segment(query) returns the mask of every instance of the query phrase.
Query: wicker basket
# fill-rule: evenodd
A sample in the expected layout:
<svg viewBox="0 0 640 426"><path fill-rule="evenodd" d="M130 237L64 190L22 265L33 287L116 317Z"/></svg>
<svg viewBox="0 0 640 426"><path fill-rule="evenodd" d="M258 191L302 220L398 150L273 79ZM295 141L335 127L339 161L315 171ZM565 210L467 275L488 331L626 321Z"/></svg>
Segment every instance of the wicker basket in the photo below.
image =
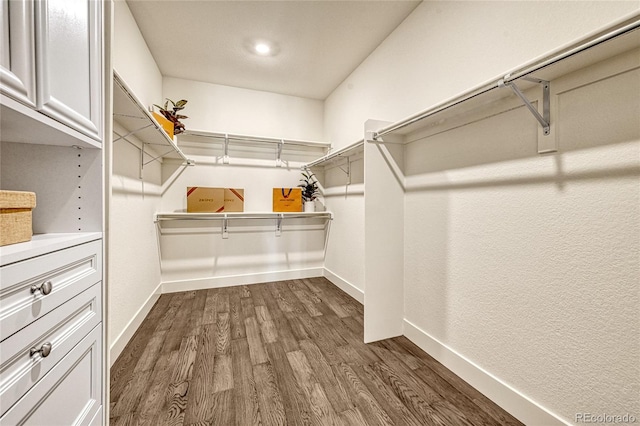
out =
<svg viewBox="0 0 640 426"><path fill-rule="evenodd" d="M3 191L0 191L0 246L3 246L31 240L33 234L32 229L32 210L36 204L36 196L34 192L11 191Z"/></svg>

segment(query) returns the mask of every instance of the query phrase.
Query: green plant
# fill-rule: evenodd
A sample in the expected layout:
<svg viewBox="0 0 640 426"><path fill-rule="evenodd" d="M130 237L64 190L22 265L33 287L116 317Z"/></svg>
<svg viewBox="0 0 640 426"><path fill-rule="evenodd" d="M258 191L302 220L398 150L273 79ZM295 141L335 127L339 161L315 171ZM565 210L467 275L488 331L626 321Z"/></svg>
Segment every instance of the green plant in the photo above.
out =
<svg viewBox="0 0 640 426"><path fill-rule="evenodd" d="M318 183L315 176L312 172L307 172L309 173L302 172L303 179L299 179L301 183L298 186L302 188L302 197L304 201L312 201L316 199L320 194Z"/></svg>
<svg viewBox="0 0 640 426"><path fill-rule="evenodd" d="M174 134L178 134L182 133L185 129L184 124L179 120L188 118L187 116L178 114L178 112L184 108L188 101L183 99L175 102L170 99L166 98L163 108L159 105L155 104L153 105L158 108L160 113L168 120L174 124ZM172 105L171 110L168 107L170 101Z"/></svg>

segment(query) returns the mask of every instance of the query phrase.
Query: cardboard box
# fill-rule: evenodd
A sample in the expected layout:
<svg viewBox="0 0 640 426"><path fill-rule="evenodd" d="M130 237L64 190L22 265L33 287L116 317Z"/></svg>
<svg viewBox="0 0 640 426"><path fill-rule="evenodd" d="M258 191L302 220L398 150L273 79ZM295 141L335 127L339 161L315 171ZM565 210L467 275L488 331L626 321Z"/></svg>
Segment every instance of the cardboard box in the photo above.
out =
<svg viewBox="0 0 640 426"><path fill-rule="evenodd" d="M162 115L155 112L152 113L155 119L162 127L169 137L171 139L173 139L174 135L174 123L167 119L163 116Z"/></svg>
<svg viewBox="0 0 640 426"><path fill-rule="evenodd" d="M234 188L224 188L224 212L244 212L244 189Z"/></svg>
<svg viewBox="0 0 640 426"><path fill-rule="evenodd" d="M301 212L303 207L302 200L302 189L298 187L296 188L273 188L273 212Z"/></svg>
<svg viewBox="0 0 640 426"><path fill-rule="evenodd" d="M34 192L11 191L0 191L0 246L3 246L31 240L33 234L32 227L32 210L36 205L36 196Z"/></svg>
<svg viewBox="0 0 640 426"><path fill-rule="evenodd" d="M187 187L187 212L193 213L200 212L208 212L219 213L224 211L224 188L198 187Z"/></svg>

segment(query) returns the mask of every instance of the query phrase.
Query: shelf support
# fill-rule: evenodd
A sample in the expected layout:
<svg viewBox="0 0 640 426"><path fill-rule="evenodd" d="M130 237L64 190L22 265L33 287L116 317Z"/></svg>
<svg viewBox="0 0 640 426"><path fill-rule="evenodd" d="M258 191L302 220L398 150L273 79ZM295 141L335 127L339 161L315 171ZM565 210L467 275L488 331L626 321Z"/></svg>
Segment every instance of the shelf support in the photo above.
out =
<svg viewBox="0 0 640 426"><path fill-rule="evenodd" d="M224 138L224 149L223 160L223 164L229 164L229 138L228 134L225 133Z"/></svg>
<svg viewBox="0 0 640 426"><path fill-rule="evenodd" d="M147 128L151 126L153 124L149 124L131 131L121 136L119 135L115 132L113 133L119 136L118 138L113 140L112 143L114 143L120 140L125 139L129 136L133 135L138 132Z"/></svg>
<svg viewBox="0 0 640 426"><path fill-rule="evenodd" d="M228 239L228 219L227 214L224 214L224 217L222 223L222 230L221 228L222 239Z"/></svg>
<svg viewBox="0 0 640 426"><path fill-rule="evenodd" d="M543 112L542 116L513 81L506 82L502 78L498 83L498 87L509 87L518 96L540 124L542 126L544 135L546 136L550 134L550 82L542 79L527 77L523 77L523 79L529 81L542 85L543 93Z"/></svg>
<svg viewBox="0 0 640 426"><path fill-rule="evenodd" d="M278 214L278 216L276 220L276 228L275 233L276 237L281 237L282 227L283 214Z"/></svg>
<svg viewBox="0 0 640 426"><path fill-rule="evenodd" d="M279 143L278 144L277 148L276 167L282 167L282 152L284 144L284 139L281 139Z"/></svg>
<svg viewBox="0 0 640 426"><path fill-rule="evenodd" d="M346 185L350 185L351 183L351 162L349 157L346 157L347 160L346 165L346 170L344 169L340 166L337 167L346 174L347 180Z"/></svg>

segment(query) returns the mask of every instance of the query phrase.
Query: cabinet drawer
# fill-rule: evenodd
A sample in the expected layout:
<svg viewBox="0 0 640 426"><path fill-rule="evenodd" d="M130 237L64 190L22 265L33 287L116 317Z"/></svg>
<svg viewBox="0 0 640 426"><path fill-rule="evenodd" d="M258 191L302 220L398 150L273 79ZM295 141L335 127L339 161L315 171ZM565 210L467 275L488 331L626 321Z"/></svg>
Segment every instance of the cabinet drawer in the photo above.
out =
<svg viewBox="0 0 640 426"><path fill-rule="evenodd" d="M98 325L77 345L21 399L0 418L0 424L5 425L69 426L70 425L87 426L95 422L95 416L102 407L101 392L102 381L101 366L102 339L101 334L101 325Z"/></svg>
<svg viewBox="0 0 640 426"><path fill-rule="evenodd" d="M5 340L0 343L0 406L3 414L49 371L85 336L101 321L101 284L96 284L90 288ZM31 354L32 350L41 348L47 344L51 345L47 356L42 356L45 352Z"/></svg>
<svg viewBox="0 0 640 426"><path fill-rule="evenodd" d="M101 280L102 274L102 240L98 240L6 266L0 268L0 333L2 341L33 321L41 317ZM35 288L49 282L51 286L51 292L45 295L43 291Z"/></svg>

